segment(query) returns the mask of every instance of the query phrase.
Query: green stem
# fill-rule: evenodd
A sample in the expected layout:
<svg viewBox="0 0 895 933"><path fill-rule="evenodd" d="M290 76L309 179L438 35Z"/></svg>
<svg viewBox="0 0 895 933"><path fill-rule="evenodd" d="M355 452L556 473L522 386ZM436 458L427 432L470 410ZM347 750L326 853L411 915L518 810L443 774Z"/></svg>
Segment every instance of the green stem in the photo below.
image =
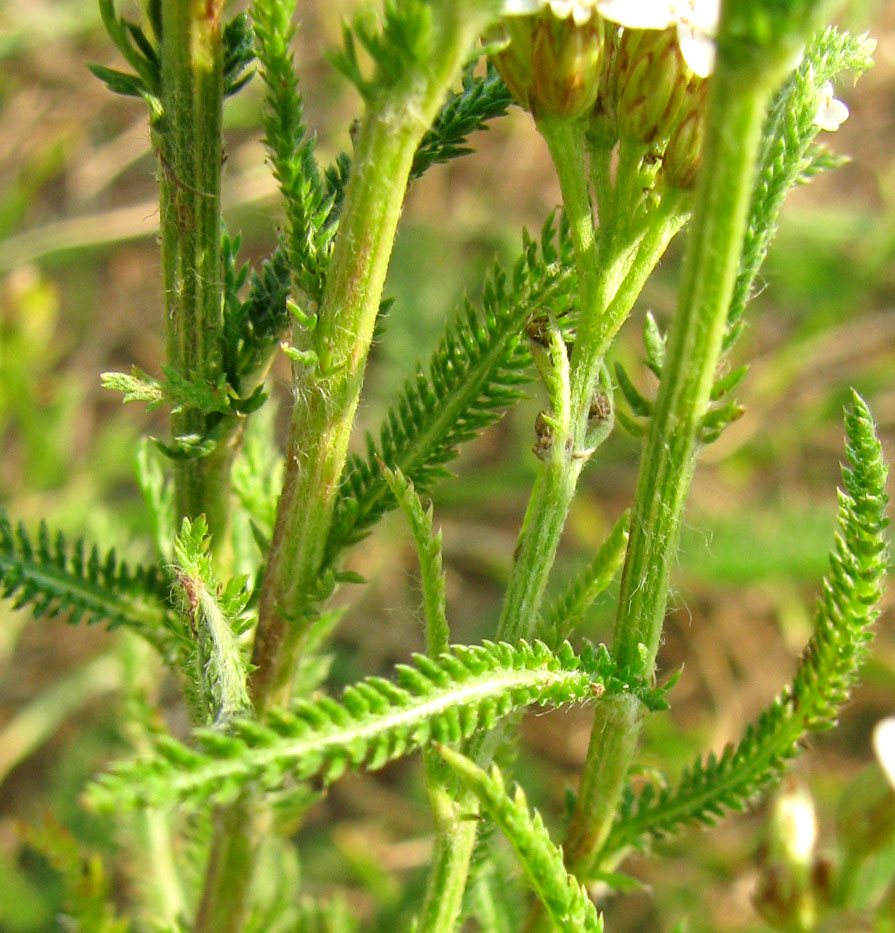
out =
<svg viewBox="0 0 895 933"><path fill-rule="evenodd" d="M585 461L584 438L593 382L584 391L574 382L570 384L566 379L565 398L551 398L556 424L549 447L533 487L517 545L514 563L497 629L497 639L511 641L532 636L578 477ZM579 334L588 329L588 321L602 312L608 304L607 291L614 291L610 275L600 275L596 235L589 189L582 121L542 119L537 125L548 146L559 176L565 212L570 225L575 248L580 300ZM583 353L576 344L575 354L579 359ZM582 413L582 399L586 394L587 406Z"/></svg>
<svg viewBox="0 0 895 933"><path fill-rule="evenodd" d="M475 816L478 810L477 802L471 794L461 793L457 800L449 798L442 776L440 789L430 786L430 798L434 799L439 794L444 798L442 807L435 807L437 826L434 849L428 877L426 893L417 927L417 933L454 933L461 909L478 828ZM433 759L437 752L427 752L427 771L433 772L438 765Z"/></svg>
<svg viewBox="0 0 895 933"><path fill-rule="evenodd" d="M255 667L250 685L256 712L261 716L271 705L287 703L310 623L305 611L314 599L385 279L414 153L471 47L493 17L497 3L443 2L428 5L432 15L431 52L394 85L374 92L368 100L355 145L355 157L313 340L318 364L297 368L284 483L263 582L252 662ZM242 927L262 814L245 794L229 810L219 814L195 933L233 933Z"/></svg>
<svg viewBox="0 0 895 933"><path fill-rule="evenodd" d="M263 584L253 662L252 688L257 710L287 699L309 623L302 613L314 596L352 428L394 238L415 150L470 47L492 16L468 3L443 4L432 11L437 35L425 69L369 102L356 141L354 164L315 333L318 366L303 368L297 375L297 399L292 416L285 478Z"/></svg>
<svg viewBox="0 0 895 933"><path fill-rule="evenodd" d="M536 478L519 537L514 564L498 626L496 639L510 641L532 637L538 622L540 607L581 470L592 452L594 430L590 415L603 358L657 262L684 221L683 195L670 197L651 219L648 227L611 249L606 238L598 244L589 190L583 124L559 120L541 120L538 127L547 142L559 176L565 211L570 223L576 255L580 308L576 341L566 376L564 397L552 400L557 425L548 456ZM462 889L469 869L462 845L455 854L436 848L436 861L450 878L450 887ZM498 729L469 743L466 751L481 764L490 760L503 738L506 729ZM477 810L476 801L468 794L464 810L467 816ZM450 838L444 836L444 847L450 846ZM431 927L433 931L449 928Z"/></svg>
<svg viewBox="0 0 895 933"><path fill-rule="evenodd" d="M565 211L569 219L575 245L580 304L576 338L571 360L568 432L555 435L550 453L537 477L524 519L513 568L498 627L498 639L530 638L534 631L543 597L580 472L594 449L594 427L590 416L604 356L631 310L646 281L686 218L684 193L669 192L645 224L624 236L607 233L596 239L588 183L583 130L579 123L541 120L539 127L549 146L560 180ZM607 217L607 230L618 227Z"/></svg>
<svg viewBox="0 0 895 933"><path fill-rule="evenodd" d="M162 0L161 91L163 116L156 128L161 207L161 249L164 284L169 364L186 378L214 380L218 360L221 323L222 273L220 252L223 78L223 56L221 34L222 0ZM175 501L178 517L206 515L217 550L224 546L228 524L229 473L232 460L231 445L223 444L209 456L175 461ZM193 410L172 416L173 436L207 434L206 414Z"/></svg>
<svg viewBox="0 0 895 933"><path fill-rule="evenodd" d="M653 674L667 599L670 571L695 462L701 421L709 402L742 244L763 117L774 82L746 80L722 65L713 77L707 139L695 213L676 314L671 329L660 389L641 463L613 642L617 660L645 677ZM579 875L587 872L608 831L636 749L641 714L634 705L615 702L601 707L595 723L578 799L565 847L568 865Z"/></svg>

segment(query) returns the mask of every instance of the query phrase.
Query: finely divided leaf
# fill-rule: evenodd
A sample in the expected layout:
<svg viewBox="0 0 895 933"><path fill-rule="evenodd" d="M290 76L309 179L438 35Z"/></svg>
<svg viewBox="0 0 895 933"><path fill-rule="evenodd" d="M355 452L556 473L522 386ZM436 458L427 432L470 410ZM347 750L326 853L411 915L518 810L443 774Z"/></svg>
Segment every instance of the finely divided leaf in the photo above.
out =
<svg viewBox="0 0 895 933"><path fill-rule="evenodd" d="M840 707L846 702L872 635L870 629L883 593L887 567L885 486L887 469L866 402L853 392L851 409L846 415L848 467L843 467L844 491L839 491L839 522L828 573L816 608L815 632L804 651L794 681L748 729L738 745L728 747L719 758L713 755L690 766L674 788L648 784L636 797L628 791L619 816L596 863L607 865L627 846L645 846L649 840L682 830L689 822L710 825L729 810L742 810L756 795L777 779L797 752L806 734L834 727Z"/></svg>
<svg viewBox="0 0 895 933"><path fill-rule="evenodd" d="M399 665L394 682L373 676L345 689L339 701L327 696L300 702L288 710L272 711L264 723L237 719L230 723L230 735L204 729L196 732L194 749L167 737L160 738L153 756L119 764L93 788L92 797L104 806L146 806L180 802L196 804L233 799L245 787L254 782L270 793L318 774L324 782L333 782L349 768L376 768L434 742L458 742L478 731L492 728L500 717L531 704L555 705L596 699L605 694L634 693L653 709L664 705L663 693L626 680L605 649L587 645L578 656L566 642L554 654L540 641L515 645L487 643L479 646L456 647L434 659L415 655L412 665Z"/></svg>
<svg viewBox="0 0 895 933"><path fill-rule="evenodd" d="M70 547L61 533L52 535L45 523L41 522L36 545L21 523L14 530L4 511L0 510L0 581L2 596L12 598L14 608L30 607L35 617L52 617L68 611L71 624L105 622L109 628L126 626L140 634L162 651L167 651L170 633L166 627L168 586L158 569L138 567L133 571L110 550L103 558L97 546L88 547L82 538Z"/></svg>
<svg viewBox="0 0 895 933"><path fill-rule="evenodd" d="M501 771L495 765L489 774L468 758L447 748L440 748L441 754L458 775L462 783L477 797L485 811L504 833L517 853L526 875L555 929L567 933L600 933L603 928L602 920L582 885L566 871L561 847L553 843L539 813L530 811L524 792L518 784L512 797L508 795Z"/></svg>

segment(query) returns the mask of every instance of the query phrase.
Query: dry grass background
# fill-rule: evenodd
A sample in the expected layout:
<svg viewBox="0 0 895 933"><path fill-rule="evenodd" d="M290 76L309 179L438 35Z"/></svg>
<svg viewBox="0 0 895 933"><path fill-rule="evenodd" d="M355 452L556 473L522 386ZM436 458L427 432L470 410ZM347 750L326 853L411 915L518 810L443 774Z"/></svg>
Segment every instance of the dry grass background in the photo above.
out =
<svg viewBox="0 0 895 933"><path fill-rule="evenodd" d="M644 762L678 769L696 753L735 739L790 675L809 630L811 603L825 565L841 451L840 407L850 383L868 395L892 460L895 416L895 3L853 3L842 19L879 40L876 68L855 87L841 90L852 116L830 144L854 157L850 165L794 194L737 356L753 365L741 393L748 414L702 457L691 501L661 663L665 673L684 666L671 713L651 724ZM99 389L98 372L137 365L154 372L162 355L154 167L142 104L111 96L84 68L87 61L117 65L91 0L6 0L0 4L0 503L32 527L41 515L139 558L149 551L132 469L133 446L141 431L163 432L164 424ZM536 229L558 200L558 189L543 146L525 115L516 110L474 141L478 155L435 169L411 191L388 286L397 299L386 340L375 349L361 420L373 427L405 372L434 344L442 322L465 290L474 295L491 256L513 257L521 225ZM2 606L0 613L0 931L53 930L59 887L45 863L22 841L21 822L36 821L50 807L84 844L99 843L104 832L77 807L79 788L115 747L114 710L103 682L40 731L13 732L14 717L59 680L110 649L106 632L26 619ZM445 537L449 607L457 642L485 637L491 632L533 468L530 448L535 398L474 443L435 500ZM414 762L341 781L310 817L302 846L308 890L344 889L362 915L384 905L427 859L429 822ZM668 860L637 860L627 867L651 889L607 906L609 930L665 930L689 915L692 930L762 930L750 902L759 870L765 808L659 848ZM371 581L336 633L341 652L332 683L386 668L422 645L414 557L400 521L388 521L351 559ZM870 760L869 736L875 721L895 709L895 641L890 597L873 660L838 732L818 740L795 769L819 801L822 848L835 845L835 805L844 788ZM258 137L259 81L228 105L225 205L230 230L242 232L246 255L260 260L273 247L277 217L275 191ZM359 102L324 60L323 49L337 45L340 18L353 2L301 3L298 60L311 124L325 159L344 147ZM589 470L569 521L559 579L589 555L632 495L638 446L623 434L612 439ZM558 822L563 786L574 784L588 740L588 712L528 718L521 770L535 800ZM676 246L649 286L637 312L671 313L681 245ZM612 614L608 598L592 613L588 635L606 638ZM639 358L638 325L624 331L617 354L628 363ZM128 865L115 874L123 897L127 892ZM274 373L285 404L285 368Z"/></svg>

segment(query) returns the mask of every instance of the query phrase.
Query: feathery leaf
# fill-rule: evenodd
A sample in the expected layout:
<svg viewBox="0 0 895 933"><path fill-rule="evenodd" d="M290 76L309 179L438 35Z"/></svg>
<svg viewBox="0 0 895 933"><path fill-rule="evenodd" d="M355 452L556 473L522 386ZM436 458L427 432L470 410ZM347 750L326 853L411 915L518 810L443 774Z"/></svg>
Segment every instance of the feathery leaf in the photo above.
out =
<svg viewBox="0 0 895 933"><path fill-rule="evenodd" d="M132 570L111 550L103 557L96 546L88 547L82 538L70 547L61 533L52 535L44 521L40 525L36 546L22 523L14 530L5 512L0 509L0 595L13 599L14 608L30 607L35 617L53 617L64 612L70 612L69 620L71 624L105 622L110 629L124 625L141 635L164 653L169 645L167 597L168 586L157 569L140 567Z"/></svg>
<svg viewBox="0 0 895 933"><path fill-rule="evenodd" d="M315 139L308 132L303 113L303 103L289 45L296 31L292 21L296 0L255 0L251 7L257 54L267 91L263 119L265 139L275 177L279 184L286 206L285 249L295 285L299 291L302 303L320 303L335 225L330 216L335 199L328 191L315 160Z"/></svg>
<svg viewBox="0 0 895 933"><path fill-rule="evenodd" d="M539 813L530 811L522 786L517 785L513 797L508 796L501 770L494 766L489 774L464 755L441 746L441 755L459 777L462 783L477 797L485 811L504 833L517 853L526 875L555 929L569 933L600 933L603 928L602 919L583 887L566 869L561 848L552 841Z"/></svg>
<svg viewBox="0 0 895 933"><path fill-rule="evenodd" d="M174 543L174 589L181 599L180 612L186 624L181 632L185 658L188 667L187 676L202 692L202 711L218 728L227 724L234 716L243 715L251 708L247 687L247 662L238 636L246 631L250 621L243 614L250 595L247 586L247 578L236 578L223 585L218 581L213 572L208 529L204 515L193 521L185 517Z"/></svg>
<svg viewBox="0 0 895 933"><path fill-rule="evenodd" d="M181 802L195 804L233 799L245 786L255 781L269 792L319 774L323 782L333 782L349 768L377 769L392 760L418 750L431 741L458 742L479 730L491 729L500 717L530 704L553 705L592 700L605 694L632 693L654 708L664 706L663 693L626 680L604 647L587 646L578 656L566 642L554 654L541 641L516 645L503 643L456 647L434 659L417 655L412 665L399 665L395 682L373 676L345 689L339 701L327 696L300 702L290 709L272 712L265 723L238 719L231 722L229 735L205 729L195 733L195 749L169 738L161 738L152 757L120 763L91 790L95 802L104 806L142 806Z"/></svg>
<svg viewBox="0 0 895 933"><path fill-rule="evenodd" d="M741 317L752 293L754 281L767 253L786 196L792 187L823 168L836 166L836 161L819 159L815 139L821 130L815 121L820 93L824 85L845 72L860 74L872 66L871 56L876 43L864 36L854 36L831 27L809 44L802 63L778 94L767 117L740 266L728 314L725 351L734 344L742 329Z"/></svg>
<svg viewBox="0 0 895 933"><path fill-rule="evenodd" d="M474 60L464 70L461 90L449 94L432 127L423 138L415 154L411 170L411 180L420 177L434 164L443 163L472 152L466 145L467 137L474 131L487 129L487 121L506 115L508 107L513 101L512 96L494 67L489 61L486 75L482 77L474 76Z"/></svg>
<svg viewBox="0 0 895 933"><path fill-rule="evenodd" d="M887 470L869 409L859 395L853 392L851 409L845 416L849 467L843 467L844 491L839 491L839 522L828 573L816 608L815 631L806 647L793 682L747 730L737 746L728 746L719 758L713 755L690 766L675 787L646 786L636 797L629 791L596 864L608 864L616 853L629 846L645 846L649 840L681 830L688 822L710 825L728 810L742 810L755 796L778 778L789 760L798 754L799 744L807 734L831 728L848 696L872 636L870 631L884 587L888 559L884 534L887 523L885 486Z"/></svg>

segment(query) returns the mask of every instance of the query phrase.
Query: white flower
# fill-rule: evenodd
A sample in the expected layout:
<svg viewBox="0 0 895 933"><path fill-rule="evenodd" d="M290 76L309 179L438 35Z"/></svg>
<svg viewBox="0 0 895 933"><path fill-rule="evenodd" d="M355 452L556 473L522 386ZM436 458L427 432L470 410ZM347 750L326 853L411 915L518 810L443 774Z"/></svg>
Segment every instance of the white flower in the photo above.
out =
<svg viewBox="0 0 895 933"><path fill-rule="evenodd" d="M546 0L505 0L501 9L501 15L509 16L522 15L527 15L537 13L545 4Z"/></svg>
<svg viewBox="0 0 895 933"><path fill-rule="evenodd" d="M818 827L814 803L807 789L795 779L790 777L775 803L773 820L778 842L787 861L793 865L807 866L811 863L818 834Z"/></svg>
<svg viewBox="0 0 895 933"><path fill-rule="evenodd" d="M505 0L501 11L503 15L526 15L536 13L547 7L558 19L565 19L571 16L576 26L581 26L588 22L597 10L598 0Z"/></svg>
<svg viewBox="0 0 895 933"><path fill-rule="evenodd" d="M895 717L889 717L880 721L876 726L873 733L873 742L875 753L882 768L891 785L895 790Z"/></svg>
<svg viewBox="0 0 895 933"><path fill-rule="evenodd" d="M581 26L588 22L597 10L598 4L597 0L549 0L548 4L554 16L560 19L564 19L571 16L576 26Z"/></svg>
<svg viewBox="0 0 895 933"><path fill-rule="evenodd" d="M716 51L714 38L716 34L720 15L720 0L598 0L597 9L602 16L627 28L663 30L675 26L682 56L692 71L700 77L706 77L713 71Z"/></svg>
<svg viewBox="0 0 895 933"><path fill-rule="evenodd" d="M817 111L813 122L823 130L831 132L835 132L847 118L849 114L848 108L844 103L833 96L834 90L832 83L828 81L821 90Z"/></svg>

